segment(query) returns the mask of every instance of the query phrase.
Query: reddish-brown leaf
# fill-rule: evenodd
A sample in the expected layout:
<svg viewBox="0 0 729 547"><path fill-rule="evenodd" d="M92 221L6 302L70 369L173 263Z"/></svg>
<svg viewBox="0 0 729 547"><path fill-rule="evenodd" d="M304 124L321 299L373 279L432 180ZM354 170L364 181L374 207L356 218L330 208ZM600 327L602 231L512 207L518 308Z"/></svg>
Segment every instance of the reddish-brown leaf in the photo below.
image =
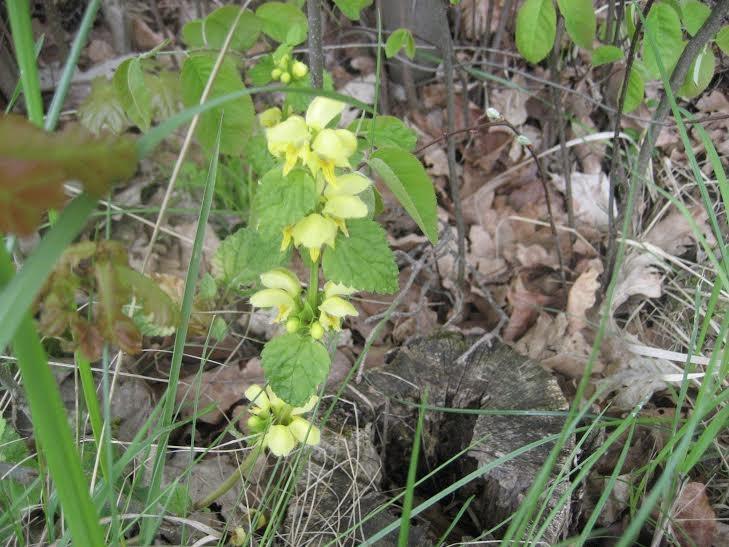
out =
<svg viewBox="0 0 729 547"><path fill-rule="evenodd" d="M60 208L64 203L63 184L70 181L80 181L87 192L98 197L107 193L113 183L129 178L135 173L137 162L137 155L134 141L128 137L95 137L79 126L72 126L59 133L47 133L16 114L0 116L0 232L15 233L25 235L32 233L40 221L42 213L51 208Z"/></svg>

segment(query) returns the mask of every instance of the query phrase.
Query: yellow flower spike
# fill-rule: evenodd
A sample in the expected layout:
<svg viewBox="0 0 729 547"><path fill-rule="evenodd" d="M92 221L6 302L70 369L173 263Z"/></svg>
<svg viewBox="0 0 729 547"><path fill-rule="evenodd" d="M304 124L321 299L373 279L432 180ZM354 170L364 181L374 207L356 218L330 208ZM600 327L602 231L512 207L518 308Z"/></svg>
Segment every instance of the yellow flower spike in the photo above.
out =
<svg viewBox="0 0 729 547"><path fill-rule="evenodd" d="M324 298L326 299L333 296L348 296L357 292L357 289L350 287L340 283L335 283L331 281L327 281L324 286Z"/></svg>
<svg viewBox="0 0 729 547"><path fill-rule="evenodd" d="M258 115L258 120L262 127L266 128L270 128L278 124L281 120L282 114L281 110L277 107L273 107L266 110Z"/></svg>
<svg viewBox="0 0 729 547"><path fill-rule="evenodd" d="M336 185L328 185L324 190L324 195L327 197L331 197L337 195L348 195L353 196L359 194L368 188L372 184L372 180L358 172L351 172L344 175L338 176L336 179Z"/></svg>
<svg viewBox="0 0 729 547"><path fill-rule="evenodd" d="M274 425L269 428L269 432L265 435L263 445L269 449L271 453L278 457L287 456L296 447L296 440L288 426L281 425Z"/></svg>
<svg viewBox="0 0 729 547"><path fill-rule="evenodd" d="M295 417L288 426L289 429L294 438L300 443L305 443L314 446L320 444L320 430L315 426L303 418Z"/></svg>
<svg viewBox="0 0 729 547"><path fill-rule="evenodd" d="M291 116L284 121L270 128L266 129L266 135L269 152L276 157L285 157L285 163L283 172L286 176L296 164L299 158L308 151L309 135L308 129L304 120L301 116Z"/></svg>
<svg viewBox="0 0 729 547"><path fill-rule="evenodd" d="M298 279L293 272L285 268L275 268L260 275L261 282L265 287L273 289L281 289L289 293L292 297L296 297L301 293L302 287Z"/></svg>
<svg viewBox="0 0 729 547"><path fill-rule="evenodd" d="M321 246L326 244L333 248L338 228L335 222L317 213L313 213L301 220L293 227L293 234L294 242L297 247L301 245L309 249L312 261L316 261L319 258Z"/></svg>
<svg viewBox="0 0 729 547"><path fill-rule="evenodd" d="M325 299L319 307L319 310L327 314L338 318L342 318L348 315L354 316L358 316L359 314L355 307L349 302L339 296L332 296Z"/></svg>
<svg viewBox="0 0 729 547"><path fill-rule="evenodd" d="M312 100L306 112L306 124L315 131L321 131L338 115L342 112L346 104L326 97L317 97Z"/></svg>
<svg viewBox="0 0 729 547"><path fill-rule="evenodd" d="M246 389L244 393L245 397L252 402L254 406L251 412L254 414L270 409L270 401L264 389L259 384L253 384Z"/></svg>
<svg viewBox="0 0 729 547"><path fill-rule="evenodd" d="M366 217L368 212L367 206L359 197L350 195L335 195L328 199L323 209L323 213L340 219L361 218Z"/></svg>
<svg viewBox="0 0 729 547"><path fill-rule="evenodd" d="M315 174L320 167L327 182L335 186L337 185L337 178L335 174L335 167L350 167L348 159L353 154L356 149L356 138L353 133L346 130L324 129L317 134L312 144L312 150L316 155L316 159L309 162L309 166ZM312 167L312 163L317 164Z"/></svg>
<svg viewBox="0 0 729 547"><path fill-rule="evenodd" d="M296 302L292 296L283 289L272 288L268 288L256 292L251 296L250 301L252 306L260 308L276 308L278 313L273 322L282 322L286 320L293 310L297 307Z"/></svg>

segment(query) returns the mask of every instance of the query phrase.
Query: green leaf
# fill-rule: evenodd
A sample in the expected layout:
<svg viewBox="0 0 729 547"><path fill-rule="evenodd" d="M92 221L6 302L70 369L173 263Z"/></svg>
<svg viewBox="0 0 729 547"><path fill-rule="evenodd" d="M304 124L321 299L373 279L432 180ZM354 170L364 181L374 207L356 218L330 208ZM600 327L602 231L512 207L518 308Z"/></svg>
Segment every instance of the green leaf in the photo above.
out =
<svg viewBox="0 0 729 547"><path fill-rule="evenodd" d="M257 282L260 274L273 268L280 266L289 260L289 252L280 252L281 234L264 235L249 227L239 230L225 239L218 248L213 261L216 279L226 286L236 289L243 284L252 284Z"/></svg>
<svg viewBox="0 0 729 547"><path fill-rule="evenodd" d="M261 87L266 85L272 80L271 73L275 66L272 55L269 54L262 57L247 73L248 76L252 84L256 87Z"/></svg>
<svg viewBox="0 0 729 547"><path fill-rule="evenodd" d="M432 182L419 160L413 155L398 148L382 148L373 154L368 163L377 172L405 209L415 221L432 243L436 243L438 239L438 223L436 207L436 197Z"/></svg>
<svg viewBox="0 0 729 547"><path fill-rule="evenodd" d="M675 9L666 3L659 3L652 6L646 19L645 31L653 36L653 44L647 35L643 37L643 59L650 75L654 78L660 78L660 73L655 55L653 45L657 48L657 53L666 72L669 77L684 48L683 34L679 17Z"/></svg>
<svg viewBox="0 0 729 547"><path fill-rule="evenodd" d="M280 233L282 229L295 223L313 210L317 203L318 197L314 180L305 169L295 169L284 176L281 167L279 165L264 175L257 190L254 200L254 212L260 230L266 233Z"/></svg>
<svg viewBox="0 0 729 547"><path fill-rule="evenodd" d="M142 303L142 309L136 312L143 315L146 323L151 323L167 333L172 333L178 325L180 317L179 305L165 292L161 289L158 283L150 278L128 267L122 266L115 266L116 273L123 286L131 288L134 292L138 304Z"/></svg>
<svg viewBox="0 0 729 547"><path fill-rule="evenodd" d="M145 83L145 79L139 58L135 57L124 61L118 68L115 73L112 81L119 100L130 120L144 132L148 130L151 124L152 106L151 95Z"/></svg>
<svg viewBox="0 0 729 547"><path fill-rule="evenodd" d="M203 37L203 20L193 20L186 23L183 27L181 32L183 41L189 48L201 48L205 46L205 41Z"/></svg>
<svg viewBox="0 0 729 547"><path fill-rule="evenodd" d="M176 483L173 487L170 495L167 499L165 505L166 508L169 513L182 517L186 516L193 505L193 503L189 493L188 484Z"/></svg>
<svg viewBox="0 0 729 547"><path fill-rule="evenodd" d="M356 21L360 18L360 12L364 9L372 4L373 0L334 0L334 2L337 6L344 14L348 18L351 20Z"/></svg>
<svg viewBox="0 0 729 547"><path fill-rule="evenodd" d="M715 38L716 44L725 55L729 55L729 25L728 25L721 28L718 32Z"/></svg>
<svg viewBox="0 0 729 547"><path fill-rule="evenodd" d="M318 386L325 381L329 372L331 362L328 352L324 346L307 335L293 333L275 337L266 344L261 355L261 364L266 378L275 394L291 405L300 406L307 402L311 396L316 394Z"/></svg>
<svg viewBox="0 0 729 547"><path fill-rule="evenodd" d="M222 154L239 155L243 148L243 141L250 136L255 120L255 113L251 96L245 95L220 107L214 108L200 115L197 135L202 145L211 150L215 143L220 118L223 113L220 149ZM181 73L181 81L183 100L187 107L197 105L215 64L216 56L208 53L193 54L185 60ZM239 73L232 59L225 58L215 79L208 100L245 89Z"/></svg>
<svg viewBox="0 0 729 547"><path fill-rule="evenodd" d="M686 31L692 36L696 34L710 14L711 10L709 6L697 0L689 0L684 3L682 8L683 20Z"/></svg>
<svg viewBox="0 0 729 547"><path fill-rule="evenodd" d="M407 56L411 59L413 59L415 55L415 42L412 34L407 28L397 28L387 39L385 46L385 53L387 58L393 58L403 47Z"/></svg>
<svg viewBox="0 0 729 547"><path fill-rule="evenodd" d="M592 0L558 0L558 6L565 20L565 27L568 34L577 45L585 49L591 50L596 31L596 18L595 11L592 4Z"/></svg>
<svg viewBox="0 0 729 547"><path fill-rule="evenodd" d="M389 247L385 231L374 221L367 219L347 220L349 238L339 232L334 248L326 247L323 255L322 264L325 277L336 283L341 283L359 290L389 294L398 290L398 269L392 252Z"/></svg>
<svg viewBox="0 0 729 547"><path fill-rule="evenodd" d="M243 147L243 157L248 164L258 176L261 176L269 171L277 164L277 160L269 153L265 136L262 130L258 130L251 138L245 140Z"/></svg>
<svg viewBox="0 0 729 547"><path fill-rule="evenodd" d="M158 121L162 121L171 117L179 111L182 102L179 75L172 71L163 71L156 75L145 74L145 83L151 95L152 109L153 118Z"/></svg>
<svg viewBox="0 0 729 547"><path fill-rule="evenodd" d="M705 47L693 61L686 75L684 82L678 92L679 95L687 99L691 99L699 95L708 87L714 75L716 60L713 52L710 47Z"/></svg>
<svg viewBox="0 0 729 547"><path fill-rule="evenodd" d="M0 462L4 462L12 464L16 464L22 462L29 454L27 447L23 439L6 421L1 415L0 418ZM31 459L28 464L32 465L35 460Z"/></svg>
<svg viewBox="0 0 729 547"><path fill-rule="evenodd" d="M556 11L552 0L527 0L518 11L516 23L516 41L517 49L526 60L532 63L537 63L544 59L552 49L556 33Z"/></svg>
<svg viewBox="0 0 729 547"><path fill-rule="evenodd" d="M392 116L383 116L376 117L373 125L372 118L354 120L348 127L349 130L358 134L358 136L364 138L369 144L371 137L374 148L391 147L397 147L402 148L408 151L412 151L415 147L417 142L417 136L415 132L404 124L399 118Z"/></svg>
<svg viewBox="0 0 729 547"><path fill-rule="evenodd" d="M102 76L94 79L91 83L91 91L79 107L77 113L81 124L94 134L98 134L103 131L109 131L115 134L121 133L129 123L122 104L111 81Z"/></svg>
<svg viewBox="0 0 729 547"><path fill-rule="evenodd" d="M643 100L644 94L644 81L638 70L636 68L632 68L630 72L625 100L623 110L624 113L630 113L640 106Z"/></svg>
<svg viewBox="0 0 729 547"><path fill-rule="evenodd" d="M595 67L614 62L623 58L624 56L622 49L611 45L602 45L594 50L592 56L592 65Z"/></svg>
<svg viewBox="0 0 729 547"><path fill-rule="evenodd" d="M224 43L231 26L241 9L238 5L226 5L215 10L204 19L202 27L202 35L208 48L221 49ZM245 9L241 15L233 34L230 46L233 50L246 51L256 43L261 30L261 22L251 10Z"/></svg>
<svg viewBox="0 0 729 547"><path fill-rule="evenodd" d="M256 11L256 15L262 22L262 29L264 33L274 40L280 43L288 43L291 45L297 45L303 42L306 38L308 31L308 25L307 18L299 8L292 4L280 2L266 2L259 7ZM286 42L290 38L296 41Z"/></svg>

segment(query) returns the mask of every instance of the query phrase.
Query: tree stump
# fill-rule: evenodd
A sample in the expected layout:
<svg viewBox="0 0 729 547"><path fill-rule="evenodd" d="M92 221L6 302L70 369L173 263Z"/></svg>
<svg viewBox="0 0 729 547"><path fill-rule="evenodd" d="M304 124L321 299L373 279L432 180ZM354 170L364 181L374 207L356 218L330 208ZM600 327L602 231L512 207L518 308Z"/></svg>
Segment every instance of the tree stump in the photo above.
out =
<svg viewBox="0 0 729 547"><path fill-rule="evenodd" d="M416 505L468 474L533 442L559 433L566 419L561 415L539 415L539 411L567 410L568 405L555 379L537 363L496 342L474 346L474 340L455 333L443 333L413 340L397 350L391 362L364 375L364 382L344 392L349 401L340 402L324 436L330 438L321 448L328 458L312 457L317 476L324 476L328 470L343 469L342 453L352 460L352 450L331 450L332 438L362 439L361 433L367 429L367 439L374 447L365 449L369 466L362 476L382 490L369 493L381 502L384 492L405 486L421 395L427 389L429 406L451 409L476 409L493 410L492 415L428 410L425 417L418 477L423 476L464 450L464 454L416 489ZM410 543L421 547L436 540L469 496L474 495L470 517L464 516L451 539L476 535L496 527L516 511L553 446L548 442L500 463L440 502L440 506L420 515ZM549 544L557 542L569 525L569 504L565 505L541 539ZM547 504L550 510L566 489L561 483L554 490ZM567 455L574 443L571 439L559 458L556 468L567 465ZM331 518L331 504L327 510L324 494L315 511ZM397 535L395 531L378 545L396 544ZM536 411L534 415L508 415L509 410ZM388 523L381 515L375 532ZM332 482L331 495L341 497L333 492L340 487ZM397 515L384 514L392 522ZM379 466L383 477L375 475ZM504 528L493 533L498 537Z"/></svg>

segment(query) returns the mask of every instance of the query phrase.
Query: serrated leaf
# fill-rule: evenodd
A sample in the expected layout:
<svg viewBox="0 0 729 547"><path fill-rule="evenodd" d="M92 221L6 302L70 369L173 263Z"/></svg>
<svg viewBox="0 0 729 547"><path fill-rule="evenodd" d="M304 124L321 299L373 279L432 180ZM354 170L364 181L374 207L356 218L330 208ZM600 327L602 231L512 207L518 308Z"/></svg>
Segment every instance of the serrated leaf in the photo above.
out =
<svg viewBox="0 0 729 547"><path fill-rule="evenodd" d="M350 131L355 132L369 144L371 137L374 148L393 147L397 147L402 148L408 151L412 151L415 147L417 142L417 136L415 132L404 124L399 118L392 116L386 116L385 115L376 117L374 125L371 118L360 120L355 120L347 127Z"/></svg>
<svg viewBox="0 0 729 547"><path fill-rule="evenodd" d="M58 133L47 133L20 116L14 115L0 116L0 232L28 235L36 228L44 212L50 208L61 208L66 200L63 188L63 183L74 180L81 182L85 190L96 197L106 195L114 182L130 178L137 169L137 151L133 140L128 137L95 137L80 126L71 126Z"/></svg>
<svg viewBox="0 0 729 547"><path fill-rule="evenodd" d="M288 43L291 45L297 45L303 42L306 38L308 31L308 25L307 18L299 8L292 4L280 2L266 2L259 7L256 11L256 15L262 22L262 29L264 33L279 43ZM291 42L287 42L287 38L293 38L297 41ZM292 29L298 29L293 32Z"/></svg>
<svg viewBox="0 0 729 547"><path fill-rule="evenodd" d="M713 79L716 61L713 51L707 47L693 61L686 75L684 82L677 93L688 100L698 96L706 89Z"/></svg>
<svg viewBox="0 0 729 547"><path fill-rule="evenodd" d="M625 100L623 110L624 113L629 113L638 108L643 101L644 93L644 81L638 70L636 68L632 68L630 72Z"/></svg>
<svg viewBox="0 0 729 547"><path fill-rule="evenodd" d="M521 55L528 61L532 63L537 63L544 59L552 49L556 34L556 11L552 0L527 0L518 11L516 23L516 45Z"/></svg>
<svg viewBox="0 0 729 547"><path fill-rule="evenodd" d="M94 79L91 83L91 90L77 110L77 115L81 124L94 134L98 134L104 131L109 131L115 134L121 133L127 126L129 122L123 107L111 81L102 76Z"/></svg>
<svg viewBox="0 0 729 547"><path fill-rule="evenodd" d="M243 149L243 157L248 164L259 177L273 168L277 164L277 160L268 151L266 138L264 133L260 130L244 142Z"/></svg>
<svg viewBox="0 0 729 547"><path fill-rule="evenodd" d="M725 55L729 55L729 25L721 28L716 35L715 40L717 45Z"/></svg>
<svg viewBox="0 0 729 547"><path fill-rule="evenodd" d="M682 5L682 18L687 32L692 36L696 34L710 14L711 10L709 6L697 0L689 0Z"/></svg>
<svg viewBox="0 0 729 547"><path fill-rule="evenodd" d="M196 134L202 145L209 150L213 148L217 137L219 121L223 113L220 141L220 152L224 154L239 155L243 148L243 141L250 136L255 123L255 113L251 96L245 95L221 106L202 113ZM185 60L181 73L181 85L184 104L188 107L197 105L216 61L215 55L205 53L193 54ZM208 99L244 90L244 86L237 68L231 58L225 58L216 77Z"/></svg>
<svg viewBox="0 0 729 547"><path fill-rule="evenodd" d="M254 199L254 212L260 231L267 233L280 233L283 228L292 225L314 209L318 199L315 182L305 169L295 169L284 176L280 166L268 171L261 180Z"/></svg>
<svg viewBox="0 0 729 547"><path fill-rule="evenodd" d="M210 273L205 273L202 277L198 286L198 293L197 295L198 299L204 302L213 302L217 295L217 285L214 279Z"/></svg>
<svg viewBox="0 0 729 547"><path fill-rule="evenodd" d="M344 15L351 20L355 21L359 20L361 11L366 8L372 5L373 0L334 0L334 2Z"/></svg>
<svg viewBox="0 0 729 547"><path fill-rule="evenodd" d="M203 35L203 20L193 20L186 23L183 27L181 32L183 41L189 48L201 48L205 46L205 43Z"/></svg>
<svg viewBox="0 0 729 547"><path fill-rule="evenodd" d="M398 290L398 269L392 252L389 247L385 231L374 221L367 219L347 220L349 238L340 232L336 239L334 248L326 247L323 256L322 263L324 274L327 279L336 283L341 283L359 290L389 294Z"/></svg>
<svg viewBox="0 0 729 547"><path fill-rule="evenodd" d="M643 36L643 60L650 75L654 78L660 78L660 73L654 52L653 44L657 49L657 53L661 60L662 66L669 77L684 48L683 35L679 16L674 8L664 3L659 3L652 6L646 19L644 31L652 36L652 44L649 36Z"/></svg>
<svg viewBox="0 0 729 547"><path fill-rule="evenodd" d="M325 381L329 372L331 361L326 348L320 343L307 336L294 333L275 337L266 344L261 355L261 364L266 378L275 394L291 405L300 406L307 402L311 396L316 394L318 386Z"/></svg>
<svg viewBox="0 0 729 547"><path fill-rule="evenodd" d="M393 58L401 49L405 49L406 54L408 58L413 59L415 55L415 42L412 34L407 28L399 28L394 31L391 34L388 38L385 45L385 53L387 58Z"/></svg>
<svg viewBox="0 0 729 547"><path fill-rule="evenodd" d="M213 11L203 20L202 29L202 35L208 48L221 49L224 43L231 26L241 9L238 5L226 5ZM261 22L251 10L246 9L241 15L232 37L230 48L234 50L245 51L255 44L259 36L261 28Z"/></svg>
<svg viewBox="0 0 729 547"><path fill-rule="evenodd" d="M150 92L145 84L145 77L138 57L125 60L117 69L112 81L118 97L129 119L145 133L150 127L152 114L152 104Z"/></svg>
<svg viewBox="0 0 729 547"><path fill-rule="evenodd" d="M116 266L116 273L122 286L131 290L137 301L137 305L141 307L141 312L149 322L153 323L167 334L173 331L179 323L180 315L179 307L166 292L161 289L157 283L148 277L126 266Z"/></svg>
<svg viewBox="0 0 729 547"><path fill-rule="evenodd" d="M373 154L368 163L376 171L431 242L436 243L438 239L438 225L435 190L431 179L418 159L410 153L397 148L382 148Z"/></svg>
<svg viewBox="0 0 729 547"><path fill-rule="evenodd" d="M281 234L264 235L251 228L247 227L239 230L225 239L221 244L216 252L213 263L216 270L215 278L227 287L237 288L241 285L256 283L260 274L287 262L289 258L289 253L280 251Z"/></svg>
<svg viewBox="0 0 729 547"><path fill-rule="evenodd" d="M592 4L592 0L558 0L558 6L565 20L565 27L568 34L577 45L585 49L592 49L593 41L595 37L596 27L596 18L595 11Z"/></svg>
<svg viewBox="0 0 729 547"><path fill-rule="evenodd" d="M595 49L592 54L592 65L595 67L621 60L624 56L622 49L611 45L603 45Z"/></svg>
<svg viewBox="0 0 729 547"><path fill-rule="evenodd" d="M247 74L252 84L257 87L261 87L267 84L272 80L271 73L275 67L272 55L264 55L247 73Z"/></svg>
<svg viewBox="0 0 729 547"><path fill-rule="evenodd" d="M178 112L179 112L182 101L179 76L177 73L170 71L163 71L156 75L145 74L145 84L149 90L151 97L152 115L155 120L160 121L168 119Z"/></svg>

